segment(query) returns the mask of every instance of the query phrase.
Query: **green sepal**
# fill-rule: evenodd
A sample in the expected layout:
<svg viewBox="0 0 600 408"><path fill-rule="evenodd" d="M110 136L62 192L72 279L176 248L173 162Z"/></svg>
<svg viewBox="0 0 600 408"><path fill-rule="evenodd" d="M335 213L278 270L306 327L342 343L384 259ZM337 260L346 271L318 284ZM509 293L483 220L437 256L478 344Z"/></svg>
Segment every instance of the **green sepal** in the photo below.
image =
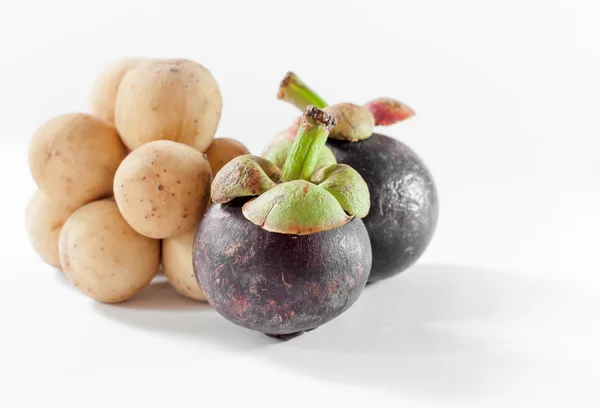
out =
<svg viewBox="0 0 600 408"><path fill-rule="evenodd" d="M322 168L314 172L311 181L334 196L343 209L349 214L362 218L368 214L370 207L370 196L367 184L359 173L350 166L343 164L337 164Z"/></svg>
<svg viewBox="0 0 600 408"><path fill-rule="evenodd" d="M267 231L286 234L305 235L336 228L345 224L354 217L347 215L337 199L323 188L303 180L296 180L280 184L257 197L245 203L242 209L244 216L253 223L260 226Z"/></svg>
<svg viewBox="0 0 600 408"><path fill-rule="evenodd" d="M236 157L228 163L216 174L211 187L211 197L214 203L225 203L239 197L257 196L273 188L279 183L281 172L279 167L269 161L257 156L247 154Z"/></svg>
<svg viewBox="0 0 600 408"><path fill-rule="evenodd" d="M336 124L329 134L329 138L340 140L353 141L353 142L369 138L373 132L375 124L375 119L371 113L364 107L349 103L338 103L340 104L331 105L322 109L336 120Z"/></svg>
<svg viewBox="0 0 600 408"><path fill-rule="evenodd" d="M329 133L336 123L335 118L311 105L306 107L304 114L298 124L295 139L284 138L270 147L266 153L266 158L250 155L236 157L224 166L215 176L211 189L212 200L216 203L223 204L240 197L253 197L242 206L242 212L249 221L270 232L299 235L305 235L333 229L345 224L355 216L364 217L369 211L369 193L366 184L360 175L347 165L337 165L334 155L325 145Z"/></svg>

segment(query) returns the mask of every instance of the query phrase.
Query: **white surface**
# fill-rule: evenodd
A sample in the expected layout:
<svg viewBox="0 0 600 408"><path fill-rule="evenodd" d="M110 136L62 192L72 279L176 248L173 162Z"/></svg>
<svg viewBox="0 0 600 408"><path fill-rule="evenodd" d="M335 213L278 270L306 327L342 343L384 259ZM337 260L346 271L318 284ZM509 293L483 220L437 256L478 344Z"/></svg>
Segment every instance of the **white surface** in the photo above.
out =
<svg viewBox="0 0 600 408"><path fill-rule="evenodd" d="M1 2L0 9L0 167L3 183L0 290L0 407L26 407L52 402L64 407L179 406L329 406L414 407L599 406L600 357L598 232L600 228L600 86L599 5L594 0L414 1L275 2L119 1L96 2L56 1ZM328 100L361 102L386 94L401 99L417 110L416 118L384 131L410 144L428 164L437 181L441 202L440 222L433 243L418 265L400 276L367 288L355 306L335 321L285 344L232 325L208 308L179 297L164 283L153 284L133 301L117 307L98 304L74 291L62 275L40 262L25 239L24 205L35 188L26 163L27 142L37 127L55 114L86 109L89 86L107 61L126 55L193 58L211 69L222 87L225 107L218 135L238 138L258 154L266 140L290 122L297 112L274 97L280 78L292 68Z"/></svg>

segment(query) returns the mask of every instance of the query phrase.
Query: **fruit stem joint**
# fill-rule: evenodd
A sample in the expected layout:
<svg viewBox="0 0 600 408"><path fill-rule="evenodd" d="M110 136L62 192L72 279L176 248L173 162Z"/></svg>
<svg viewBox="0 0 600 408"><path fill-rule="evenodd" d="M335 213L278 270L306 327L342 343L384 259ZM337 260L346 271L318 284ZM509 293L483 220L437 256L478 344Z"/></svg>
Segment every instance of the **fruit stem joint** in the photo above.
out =
<svg viewBox="0 0 600 408"><path fill-rule="evenodd" d="M283 182L300 179L309 181L316 167L321 151L325 145L329 134L335 123L335 119L321 110L314 106L310 105L306 108L298 128L298 132L282 170L281 178Z"/></svg>

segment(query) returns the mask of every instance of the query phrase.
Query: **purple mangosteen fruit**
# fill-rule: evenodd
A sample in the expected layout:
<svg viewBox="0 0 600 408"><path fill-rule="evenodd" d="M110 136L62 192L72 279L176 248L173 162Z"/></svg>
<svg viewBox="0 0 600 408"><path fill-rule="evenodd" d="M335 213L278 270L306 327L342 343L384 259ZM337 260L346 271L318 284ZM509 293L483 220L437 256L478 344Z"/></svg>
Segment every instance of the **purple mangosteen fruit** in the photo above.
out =
<svg viewBox="0 0 600 408"><path fill-rule="evenodd" d="M196 233L193 252L194 271L198 283L212 306L224 317L236 324L281 339L288 339L318 327L343 313L357 300L367 281L372 261L370 239L361 218L367 215L370 204L368 188L361 176L349 166L332 162L332 155L322 154L329 132L336 122L333 118L315 107L308 106L299 124L297 134L281 167L266 159L250 155L239 156L223 167L216 175L211 188L212 206L205 215Z"/></svg>
<svg viewBox="0 0 600 408"><path fill-rule="evenodd" d="M368 281L372 283L395 275L405 270L419 259L429 244L436 228L439 208L437 191L431 174L421 159L408 146L393 138L373 132L375 126L387 126L414 116L414 111L406 105L391 98L380 98L361 106L349 103L342 103L328 106L322 98L309 88L294 74L289 72L280 85L278 97L302 109L308 104L316 106L335 118L336 123L329 135L327 146L333 154L338 163L347 164L356 170L366 182L370 191L371 211L363 220L369 234L373 255L373 264ZM282 155L280 151L293 140L298 121L295 121L289 128L279 133L267 147L262 155L268 157Z"/></svg>

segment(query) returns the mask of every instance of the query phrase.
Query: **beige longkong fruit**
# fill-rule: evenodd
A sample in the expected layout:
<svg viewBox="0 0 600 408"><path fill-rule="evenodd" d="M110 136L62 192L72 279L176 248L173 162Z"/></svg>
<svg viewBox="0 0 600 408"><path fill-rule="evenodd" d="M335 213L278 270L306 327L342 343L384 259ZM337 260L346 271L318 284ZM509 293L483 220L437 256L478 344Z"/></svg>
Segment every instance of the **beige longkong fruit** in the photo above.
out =
<svg viewBox="0 0 600 408"><path fill-rule="evenodd" d="M125 220L139 233L152 238L161 239L174 237L196 228L208 205L210 196L211 173L209 164L202 153L187 145L171 141L162 140L148 143L130 153L117 170L114 181L114 192L116 201Z"/></svg>
<svg viewBox="0 0 600 408"><path fill-rule="evenodd" d="M193 268L192 255L195 232L195 228L177 237L166 239L162 241L162 262L165 275L171 284L178 292L187 297L200 301L206 301L206 297L198 285L196 281Z"/></svg>
<svg viewBox="0 0 600 408"><path fill-rule="evenodd" d="M32 139L29 152L29 163L31 172L39 188L52 199L64 202L77 207L92 201L112 194L112 184L115 172L126 154L126 150L119 137L115 128L107 122L86 114L76 113L62 115L51 119L39 128Z"/></svg>
<svg viewBox="0 0 600 408"><path fill-rule="evenodd" d="M222 167L235 157L250 153L248 149L241 143L236 140L229 138L216 138L212 143L206 152L207 157L212 171L213 178Z"/></svg>
<svg viewBox="0 0 600 408"><path fill-rule="evenodd" d="M192 61L179 59L181 60L157 60L144 63L129 71L122 80L117 95L115 111L116 126L125 144L132 150L148 142L156 140L171 140L187 144L202 152L206 151L213 139L221 116L222 102L220 90L214 78L206 68Z"/></svg>
<svg viewBox="0 0 600 408"><path fill-rule="evenodd" d="M45 262L55 267L60 267L59 251L58 246L59 237L64 223L77 208L61 202L51 199L40 190L38 190L29 201L26 212L26 227L30 242L36 251Z"/></svg>
<svg viewBox="0 0 600 408"><path fill-rule="evenodd" d="M95 300L106 303L114 303L128 300L149 283L157 272L160 262L160 242L141 235L134 231L122 217L113 199L106 199L87 204L74 212L64 225L59 241L60 260L63 271L77 289Z"/></svg>
<svg viewBox="0 0 600 408"><path fill-rule="evenodd" d="M127 72L144 62L149 61L147 58L123 58L115 61L108 65L96 80L93 86L90 101L90 112L94 115L110 122L114 124L115 119L114 114L116 98L121 81Z"/></svg>

